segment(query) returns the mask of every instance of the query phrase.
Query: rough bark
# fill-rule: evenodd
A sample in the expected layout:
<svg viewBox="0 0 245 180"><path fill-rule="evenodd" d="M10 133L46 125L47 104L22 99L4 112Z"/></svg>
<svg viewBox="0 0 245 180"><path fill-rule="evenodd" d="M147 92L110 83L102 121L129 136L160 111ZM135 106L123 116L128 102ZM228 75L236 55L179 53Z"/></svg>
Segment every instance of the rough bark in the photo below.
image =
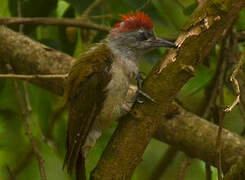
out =
<svg viewBox="0 0 245 180"><path fill-rule="evenodd" d="M3 26L0 26L0 72L2 73L7 72L6 68L6 64L10 64L13 68L14 72L17 74L64 74L68 72L74 59L70 56L64 53L62 53L44 45L34 41L27 37L13 31ZM63 88L63 79L59 78L50 80L46 79L41 81L33 80L31 81L41 86L43 86L47 89L52 91L62 96Z"/></svg>
<svg viewBox="0 0 245 180"><path fill-rule="evenodd" d="M182 109L179 109L181 113L177 116L171 119L167 120L165 119L160 125L154 137L159 140L167 143L173 145L184 152L189 156L194 158L198 158L216 167L217 161L217 154L216 143L218 130L218 126L214 124L209 122L204 119ZM232 133L224 128L222 134L222 140L223 144L222 149L222 168L226 171L241 158L245 156L245 140L241 137ZM202 150L205 149L205 152Z"/></svg>

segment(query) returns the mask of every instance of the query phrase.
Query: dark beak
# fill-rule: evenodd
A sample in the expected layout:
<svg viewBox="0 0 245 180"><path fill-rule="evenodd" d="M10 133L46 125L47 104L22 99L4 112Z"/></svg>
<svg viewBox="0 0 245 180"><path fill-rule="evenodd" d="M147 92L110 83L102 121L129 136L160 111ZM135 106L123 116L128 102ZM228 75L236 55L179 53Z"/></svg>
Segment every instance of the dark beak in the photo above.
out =
<svg viewBox="0 0 245 180"><path fill-rule="evenodd" d="M157 47L161 47L174 48L178 48L178 46L171 42L160 38L158 37L157 37L152 41L153 45L153 46Z"/></svg>

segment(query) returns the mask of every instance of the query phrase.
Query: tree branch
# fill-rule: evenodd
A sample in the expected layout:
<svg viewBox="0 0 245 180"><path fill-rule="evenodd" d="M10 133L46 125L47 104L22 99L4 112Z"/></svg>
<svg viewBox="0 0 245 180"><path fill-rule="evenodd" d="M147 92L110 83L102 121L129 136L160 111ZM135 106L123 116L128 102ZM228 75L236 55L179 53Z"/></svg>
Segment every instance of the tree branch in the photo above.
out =
<svg viewBox="0 0 245 180"><path fill-rule="evenodd" d="M28 79L64 79L66 78L68 74L64 74L52 75L54 74L49 75L45 75L39 74L30 75L14 74L0 74L0 79L2 78L17 79L27 80Z"/></svg>
<svg viewBox="0 0 245 180"><path fill-rule="evenodd" d="M24 124L26 129L26 133L28 137L31 144L32 148L37 160L39 168L40 176L42 180L47 180L46 172L44 166L44 160L41 154L34 136L31 129L30 125L29 114L28 116L28 111L25 100L24 99L22 96L22 93L18 83L15 79L13 82L13 83L16 90L16 94L17 98L20 108L22 117L24 121Z"/></svg>
<svg viewBox="0 0 245 180"><path fill-rule="evenodd" d="M86 28L101 31L107 33L109 32L109 28L105 27L106 26L99 25L90 21L84 21L81 19L64 18L60 18L42 17L12 17L10 18L0 18L0 25L15 24L33 24L42 25L61 26L68 26L75 27Z"/></svg>
<svg viewBox="0 0 245 180"><path fill-rule="evenodd" d="M20 74L44 74L42 75L49 74L47 75L56 74L66 74L69 70L74 59L70 56L66 54L57 51L44 45L34 41L29 38L25 36L15 32L3 26L0 26L0 73L7 73L6 64L10 64L13 68L15 73ZM44 81L36 80L32 80L30 81L40 86L46 87L46 89L50 90L62 96L63 90L63 79L61 78L59 79L49 79L51 80L45 79Z"/></svg>
<svg viewBox="0 0 245 180"><path fill-rule="evenodd" d="M81 19L62 18L57 19L59 18L43 17L13 17L9 18L0 18L0 25L17 24L28 24L45 25L64 26L76 27L85 28L101 31L106 33L109 32L109 28L97 24L90 21L84 21Z"/></svg>

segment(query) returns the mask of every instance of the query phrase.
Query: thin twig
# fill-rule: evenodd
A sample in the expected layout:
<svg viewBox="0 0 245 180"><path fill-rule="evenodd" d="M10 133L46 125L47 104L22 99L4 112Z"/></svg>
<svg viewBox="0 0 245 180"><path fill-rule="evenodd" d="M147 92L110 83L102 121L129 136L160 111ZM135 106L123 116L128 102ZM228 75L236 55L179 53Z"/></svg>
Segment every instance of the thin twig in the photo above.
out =
<svg viewBox="0 0 245 180"><path fill-rule="evenodd" d="M26 129L26 133L29 138L31 144L35 155L37 159L39 167L40 175L42 180L47 180L47 178L44 166L44 161L38 148L37 142L36 141L33 135L31 130L30 123L28 115L28 111L26 105L26 103L23 98L22 95L20 88L16 80L13 80L14 86L16 90L16 94L19 105L21 110L21 114L24 121L24 124ZM10 72L13 71L11 66L8 64L7 63L7 67Z"/></svg>
<svg viewBox="0 0 245 180"><path fill-rule="evenodd" d="M178 151L175 147L171 146L166 150L166 151L159 163L156 167L152 173L152 175L147 179L152 180L157 180L161 179L162 175L164 174L167 169L171 164L176 156L178 152Z"/></svg>
<svg viewBox="0 0 245 180"><path fill-rule="evenodd" d="M49 75L39 74L28 75L20 74L0 74L0 78L4 78L17 79L54 79L61 78L63 79L67 77L69 75L67 74L47 74Z"/></svg>
<svg viewBox="0 0 245 180"><path fill-rule="evenodd" d="M219 109L219 126L217 138L216 143L216 147L218 155L217 162L218 176L218 180L222 180L222 173L223 175L222 168L222 158L221 160L222 154L222 131L224 123L224 120L225 114L223 110L220 111ZM224 93L223 89L221 89L220 98L220 106L223 107L224 105Z"/></svg>
<svg viewBox="0 0 245 180"><path fill-rule="evenodd" d="M183 9L185 9L184 5L178 0L175 0L176 3Z"/></svg>
<svg viewBox="0 0 245 180"><path fill-rule="evenodd" d="M16 177L23 169L27 167L27 166L31 161L33 158L33 150L34 149L30 148L29 149L23 156L24 158L19 161L21 162L18 162L15 168L11 169L12 174ZM11 174L10 177L6 178L9 180L12 180ZM18 157L18 161L20 158L21 157Z"/></svg>
<svg viewBox="0 0 245 180"><path fill-rule="evenodd" d="M9 180L16 180L16 174L14 174L14 173L8 165L6 165L6 168L9 174Z"/></svg>
<svg viewBox="0 0 245 180"><path fill-rule="evenodd" d="M190 157L186 156L185 157L182 163L181 162L181 166L178 174L178 180L183 180L184 178L184 173L187 168L188 168L191 163L191 161L192 161Z"/></svg>
<svg viewBox="0 0 245 180"><path fill-rule="evenodd" d="M211 165L209 163L205 163L205 168L206 176L206 180L212 180L212 174Z"/></svg>
<svg viewBox="0 0 245 180"><path fill-rule="evenodd" d="M245 31L239 31L241 32L237 32L237 36L238 42L244 42L245 40Z"/></svg>
<svg viewBox="0 0 245 180"><path fill-rule="evenodd" d="M108 18L113 19L113 18L117 19L117 17L115 17L111 14L105 14L103 15L98 15L88 16L88 18L93 19L97 19Z"/></svg>
<svg viewBox="0 0 245 180"><path fill-rule="evenodd" d="M66 104L62 106L58 108L57 108L53 114L51 121L50 119L50 123L49 127L47 131L47 138L52 140L53 138L52 133L54 129L55 125L57 121L58 120L60 119L64 112L67 108L67 104Z"/></svg>
<svg viewBox="0 0 245 180"><path fill-rule="evenodd" d="M96 0L83 12L82 16L87 16L97 7L104 1L102 0Z"/></svg>
<svg viewBox="0 0 245 180"><path fill-rule="evenodd" d="M237 95L235 99L232 104L233 105L231 105L224 110L224 112L226 112L227 113L232 111L232 110L236 105L240 103L240 95ZM239 86L237 82L235 83L236 82L232 82L236 85L234 86ZM238 80L234 80L232 81L236 81Z"/></svg>
<svg viewBox="0 0 245 180"><path fill-rule="evenodd" d="M209 98L209 100L203 114L203 118L210 120L212 113L216 105L216 101L218 96L219 96L222 91L223 85L224 85L225 77L227 70L227 68L228 56L227 52L230 52L226 50L229 48L230 42L229 38L225 38L225 40L223 41L220 53L219 64L218 62L216 73L214 77L213 86L213 87L211 90L211 94ZM211 180L212 174L211 168L209 164L207 162L205 166L206 170L206 180ZM220 160L219 158L218 161Z"/></svg>
<svg viewBox="0 0 245 180"><path fill-rule="evenodd" d="M236 95L236 97L233 103L223 111L227 112L231 112L234 107L240 102L240 91L239 84L236 78L238 73L239 73L241 67L243 63L243 61L245 54L245 50L244 50L241 56L237 65L232 73L231 78L230 76L230 80L231 82Z"/></svg>
<svg viewBox="0 0 245 180"><path fill-rule="evenodd" d="M30 101L30 97L27 86L27 82L23 82L24 91L24 95L27 107L28 112L31 113L32 111L32 109Z"/></svg>
<svg viewBox="0 0 245 180"><path fill-rule="evenodd" d="M145 4L144 4L139 8L137 9L140 11L141 11L151 4L152 2L152 0L147 0Z"/></svg>
<svg viewBox="0 0 245 180"><path fill-rule="evenodd" d="M21 4L21 0L18 0L17 7L17 11L18 17L22 17L22 13ZM25 25L21 24L19 26L19 32L22 33L23 33L24 26Z"/></svg>
<svg viewBox="0 0 245 180"><path fill-rule="evenodd" d="M100 31L108 33L109 32L109 28L105 27L106 26L99 25L90 21L85 21L85 22L80 19L62 18L43 17L32 17L34 18L28 17L12 17L10 18L0 18L0 25L17 24L28 24L45 25L64 26L77 27L91 29Z"/></svg>

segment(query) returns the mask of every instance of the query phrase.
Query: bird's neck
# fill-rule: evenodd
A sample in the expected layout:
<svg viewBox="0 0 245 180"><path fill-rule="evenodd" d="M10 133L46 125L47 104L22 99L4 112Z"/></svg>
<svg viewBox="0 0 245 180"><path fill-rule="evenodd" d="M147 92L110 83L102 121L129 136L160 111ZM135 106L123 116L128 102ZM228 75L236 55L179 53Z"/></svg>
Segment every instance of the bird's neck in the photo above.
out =
<svg viewBox="0 0 245 180"><path fill-rule="evenodd" d="M129 76L129 78L135 78L138 72L138 67L140 56L139 56L134 52L136 51L131 50L131 49L116 43L117 42L111 41L107 41L108 45L110 48L115 58L115 62L113 63L118 63L124 70L127 76Z"/></svg>

